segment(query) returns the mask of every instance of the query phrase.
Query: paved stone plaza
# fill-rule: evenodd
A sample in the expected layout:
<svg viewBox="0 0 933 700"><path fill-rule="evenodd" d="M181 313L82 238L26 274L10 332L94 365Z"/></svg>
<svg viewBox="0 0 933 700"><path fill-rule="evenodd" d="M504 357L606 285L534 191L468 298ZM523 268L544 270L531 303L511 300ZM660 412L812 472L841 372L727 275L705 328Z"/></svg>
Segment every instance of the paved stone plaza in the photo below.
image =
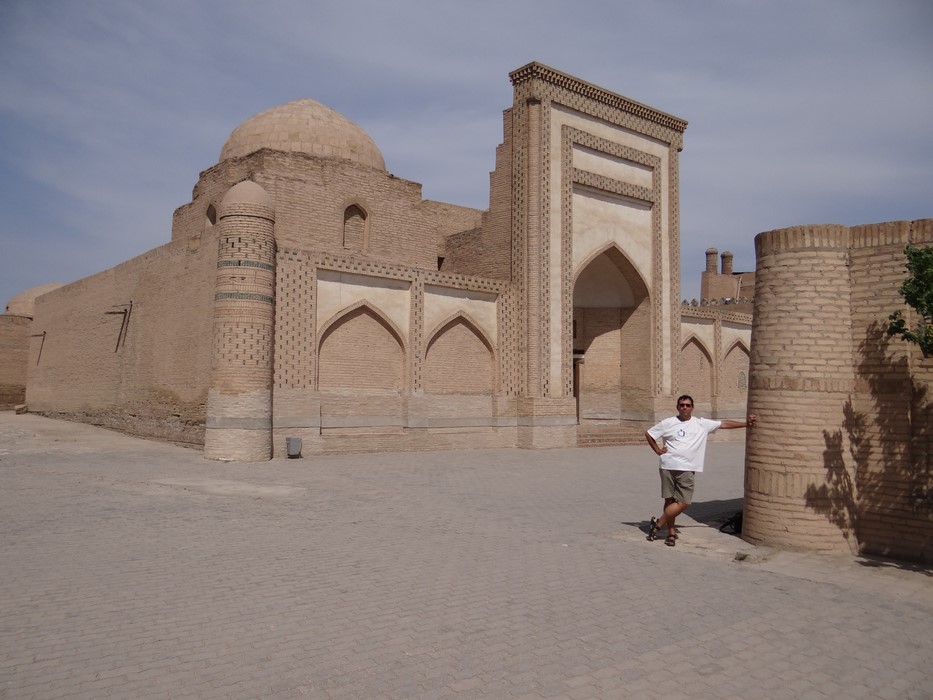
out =
<svg viewBox="0 0 933 700"><path fill-rule="evenodd" d="M855 559L765 551L718 531L718 522L742 506L742 443L714 443L677 547L644 541L644 521L659 510L656 461L647 447L348 455L244 464L211 463L194 450L132 438L97 428L0 412L0 698L543 698L933 698L933 579L928 569Z"/></svg>

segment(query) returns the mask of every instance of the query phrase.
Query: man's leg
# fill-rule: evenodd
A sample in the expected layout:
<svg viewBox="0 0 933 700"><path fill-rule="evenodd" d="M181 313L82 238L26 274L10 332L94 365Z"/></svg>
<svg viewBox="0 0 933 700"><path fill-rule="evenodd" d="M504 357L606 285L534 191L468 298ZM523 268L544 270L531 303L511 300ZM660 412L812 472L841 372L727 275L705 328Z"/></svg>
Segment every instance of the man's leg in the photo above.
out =
<svg viewBox="0 0 933 700"><path fill-rule="evenodd" d="M666 524L668 529L669 536L673 536L676 534L675 527L675 521L676 517L687 509L689 504L672 499L666 499L665 504L664 513L658 522L659 526Z"/></svg>
<svg viewBox="0 0 933 700"><path fill-rule="evenodd" d="M665 497L662 508L662 516L655 521L659 528L666 524L670 528L672 524L671 520L666 517L666 513L669 506L677 500L672 497Z"/></svg>
<svg viewBox="0 0 933 700"><path fill-rule="evenodd" d="M676 471L671 473L671 479L673 483L671 490L671 497L665 500L665 511L661 521L667 524L668 532L667 544L672 545L676 537L675 520L677 516L688 508L693 497L695 482L695 472L689 471Z"/></svg>
<svg viewBox="0 0 933 700"><path fill-rule="evenodd" d="M673 498L665 498L664 512L661 517L656 521L659 528L667 525L669 534L675 534L675 518L688 508L689 504L678 501Z"/></svg>

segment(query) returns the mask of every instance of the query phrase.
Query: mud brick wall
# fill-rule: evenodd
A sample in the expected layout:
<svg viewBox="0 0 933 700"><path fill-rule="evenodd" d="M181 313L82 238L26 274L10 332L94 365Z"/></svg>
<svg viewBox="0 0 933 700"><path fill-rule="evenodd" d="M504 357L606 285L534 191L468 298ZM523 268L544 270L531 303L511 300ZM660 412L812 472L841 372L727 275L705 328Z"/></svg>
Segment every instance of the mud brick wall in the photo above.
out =
<svg viewBox="0 0 933 700"><path fill-rule="evenodd" d="M106 271L52 291L37 299L31 334L46 334L29 340L29 381L26 398L30 411L53 414L149 436L194 443L202 442L211 355L211 317L216 259L216 241L192 251L184 240L156 249Z"/></svg>
<svg viewBox="0 0 933 700"><path fill-rule="evenodd" d="M8 409L24 402L27 377L28 353L31 319L25 316L2 314L0 318L0 409Z"/></svg>

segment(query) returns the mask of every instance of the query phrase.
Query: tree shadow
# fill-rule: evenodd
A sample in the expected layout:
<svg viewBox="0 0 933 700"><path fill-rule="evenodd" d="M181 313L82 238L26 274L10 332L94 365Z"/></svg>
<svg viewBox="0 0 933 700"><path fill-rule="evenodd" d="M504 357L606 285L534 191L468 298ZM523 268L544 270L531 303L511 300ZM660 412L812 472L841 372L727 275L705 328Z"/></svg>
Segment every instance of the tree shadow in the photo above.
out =
<svg viewBox="0 0 933 700"><path fill-rule="evenodd" d="M691 518L702 525L719 529L721 525L738 512L743 510L744 498L740 497L733 499L725 499L706 501L696 501L692 503L686 513Z"/></svg>
<svg viewBox="0 0 933 700"><path fill-rule="evenodd" d="M907 354L912 348L893 349L882 325L875 321L867 329L857 351L856 395L850 395L843 406L843 420L839 430L823 430L825 483L808 487L805 494L806 505L838 527L854 551L860 554L933 564L933 485L931 481L931 447L933 404L928 397L933 368L921 365L912 367Z"/></svg>
<svg viewBox="0 0 933 700"><path fill-rule="evenodd" d="M894 569L912 572L922 574L928 577L933 577L933 569L929 565L904 561L899 561L884 557L878 557L866 554L859 557L856 563L865 568L888 569Z"/></svg>

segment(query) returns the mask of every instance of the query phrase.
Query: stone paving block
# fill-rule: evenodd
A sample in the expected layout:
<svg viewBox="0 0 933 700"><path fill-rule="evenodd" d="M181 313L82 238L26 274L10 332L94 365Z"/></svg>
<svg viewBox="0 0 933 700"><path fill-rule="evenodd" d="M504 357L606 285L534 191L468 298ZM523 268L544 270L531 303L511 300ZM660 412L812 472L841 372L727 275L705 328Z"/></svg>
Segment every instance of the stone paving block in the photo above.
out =
<svg viewBox="0 0 933 700"><path fill-rule="evenodd" d="M717 522L682 517L683 538L674 549L647 543L639 527L658 506L656 469L647 448L341 456L250 465L210 463L194 451L124 438L108 444L107 432L81 425L67 431L91 435L94 449L11 431L10 421L54 433L56 421L0 413L0 656L0 697L124 696L213 698L374 697L452 698L655 697L661 688L677 698L682 686L701 696L735 697L752 677L765 700L794 692L846 697L930 697L932 643L924 622L933 608L929 575L903 566L866 567L848 560L776 553L734 562L735 551L755 551L737 538L719 533ZM742 493L741 445L710 445L709 467L698 485L698 513L733 512Z"/></svg>

